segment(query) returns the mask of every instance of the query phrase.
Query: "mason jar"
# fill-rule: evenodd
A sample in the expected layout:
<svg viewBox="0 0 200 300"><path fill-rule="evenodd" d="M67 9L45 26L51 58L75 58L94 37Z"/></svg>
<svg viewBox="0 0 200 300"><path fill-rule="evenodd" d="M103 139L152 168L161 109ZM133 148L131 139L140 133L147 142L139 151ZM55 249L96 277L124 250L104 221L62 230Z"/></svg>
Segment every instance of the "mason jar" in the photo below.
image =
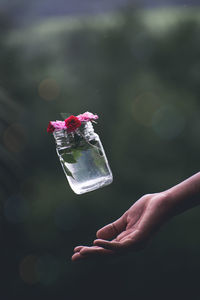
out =
<svg viewBox="0 0 200 300"><path fill-rule="evenodd" d="M105 186L109 185L113 180L112 174L106 155L99 137L94 131L91 121L85 122L74 132L69 133L65 130L58 130L53 132L56 144L56 151L59 158L64 172L66 176L70 186L76 194L81 194L92 191Z"/></svg>

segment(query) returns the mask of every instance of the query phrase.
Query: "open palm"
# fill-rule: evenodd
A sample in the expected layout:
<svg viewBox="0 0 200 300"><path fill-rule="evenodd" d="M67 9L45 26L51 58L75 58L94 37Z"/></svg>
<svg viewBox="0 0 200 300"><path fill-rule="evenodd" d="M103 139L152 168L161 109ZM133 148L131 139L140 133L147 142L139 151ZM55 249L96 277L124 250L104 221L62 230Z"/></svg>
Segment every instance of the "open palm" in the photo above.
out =
<svg viewBox="0 0 200 300"><path fill-rule="evenodd" d="M75 247L74 252L75 252L72 258L73 261L81 259L87 258L98 255L108 255L117 254L125 252L132 250L138 250L144 247L148 241L166 219L166 209L163 209L162 203L164 203L163 198L165 197L164 193L159 193L155 194L149 194L142 197L129 208L120 218L97 231L97 239L93 243L94 245L89 247L87 246L79 246Z"/></svg>

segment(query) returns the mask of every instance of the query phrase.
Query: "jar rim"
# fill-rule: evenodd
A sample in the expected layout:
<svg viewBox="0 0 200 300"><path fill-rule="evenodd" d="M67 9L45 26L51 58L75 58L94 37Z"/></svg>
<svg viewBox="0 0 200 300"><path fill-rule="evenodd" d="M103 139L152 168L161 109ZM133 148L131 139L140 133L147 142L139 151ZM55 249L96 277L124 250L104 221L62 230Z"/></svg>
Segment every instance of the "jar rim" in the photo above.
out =
<svg viewBox="0 0 200 300"><path fill-rule="evenodd" d="M89 122L82 122L82 123L84 126L78 128L73 132L66 132L68 131L63 129L59 130L54 130L53 134L56 142L57 146L61 146L65 144L65 146L70 146L70 144L73 144L78 135L79 139L80 137L86 140L87 141L91 140L91 139L95 134L93 126L91 121L87 121Z"/></svg>

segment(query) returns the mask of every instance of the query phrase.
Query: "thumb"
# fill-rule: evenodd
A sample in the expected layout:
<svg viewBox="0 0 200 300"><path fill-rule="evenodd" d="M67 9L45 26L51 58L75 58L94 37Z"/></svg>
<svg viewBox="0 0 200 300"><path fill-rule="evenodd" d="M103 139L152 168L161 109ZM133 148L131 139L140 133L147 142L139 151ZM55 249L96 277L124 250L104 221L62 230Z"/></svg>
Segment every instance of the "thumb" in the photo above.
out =
<svg viewBox="0 0 200 300"><path fill-rule="evenodd" d="M120 233L124 230L125 230L127 224L125 214L118 219L112 223L109 224L98 230L96 234L97 238L102 239L112 239L114 238Z"/></svg>

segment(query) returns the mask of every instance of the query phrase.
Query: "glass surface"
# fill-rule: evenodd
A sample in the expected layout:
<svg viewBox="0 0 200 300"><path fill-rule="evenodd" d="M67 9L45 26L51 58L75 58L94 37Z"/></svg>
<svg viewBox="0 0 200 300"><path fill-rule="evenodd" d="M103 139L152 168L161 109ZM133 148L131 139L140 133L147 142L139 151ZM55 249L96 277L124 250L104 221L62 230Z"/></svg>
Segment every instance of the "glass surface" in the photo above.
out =
<svg viewBox="0 0 200 300"><path fill-rule="evenodd" d="M101 142L98 136L96 134L96 138L90 141L91 142L86 142L77 148L67 148L57 149L57 153L59 157L62 166L65 174L72 189L76 194L81 194L92 191L109 184L113 181L113 177Z"/></svg>

